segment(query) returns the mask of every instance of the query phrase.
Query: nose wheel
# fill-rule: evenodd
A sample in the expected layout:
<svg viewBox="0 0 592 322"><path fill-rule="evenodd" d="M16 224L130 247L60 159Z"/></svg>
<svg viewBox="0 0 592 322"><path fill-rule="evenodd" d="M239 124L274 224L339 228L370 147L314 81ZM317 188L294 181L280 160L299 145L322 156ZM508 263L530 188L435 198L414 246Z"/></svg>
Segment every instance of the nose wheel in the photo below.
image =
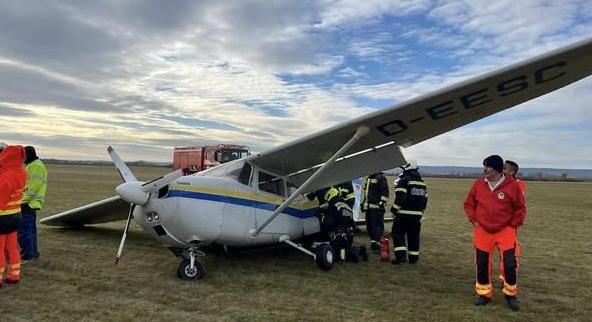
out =
<svg viewBox="0 0 592 322"><path fill-rule="evenodd" d="M206 254L196 249L187 249L187 256L183 259L178 268L177 272L177 276L181 279L189 281L196 281L203 278L204 272L203 264L197 260L197 256Z"/></svg>

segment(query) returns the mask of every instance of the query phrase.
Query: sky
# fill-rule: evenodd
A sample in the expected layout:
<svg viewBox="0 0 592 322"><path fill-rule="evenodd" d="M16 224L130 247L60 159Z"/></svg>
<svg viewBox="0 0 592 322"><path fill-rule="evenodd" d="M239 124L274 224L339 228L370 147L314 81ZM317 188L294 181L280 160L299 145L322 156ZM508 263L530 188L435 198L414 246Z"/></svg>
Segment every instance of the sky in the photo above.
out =
<svg viewBox="0 0 592 322"><path fill-rule="evenodd" d="M113 145L124 160L172 161L172 147L223 143L244 144L259 152L331 126L530 57L592 36L592 1L495 0L449 1L398 0L198 1L189 0L153 1L8 1L0 0L0 141L35 146L41 158L107 160L106 146ZM516 161L523 167L592 168L592 76L570 86L405 149L407 157L416 159L420 165L480 166L483 158L494 153Z"/></svg>

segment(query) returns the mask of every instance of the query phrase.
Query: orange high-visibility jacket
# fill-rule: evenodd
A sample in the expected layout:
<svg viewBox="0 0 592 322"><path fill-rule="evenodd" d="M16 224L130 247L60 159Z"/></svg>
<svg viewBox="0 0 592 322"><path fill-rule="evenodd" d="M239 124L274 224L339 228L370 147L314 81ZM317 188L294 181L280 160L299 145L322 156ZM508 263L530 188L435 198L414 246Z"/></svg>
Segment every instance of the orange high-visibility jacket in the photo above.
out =
<svg viewBox="0 0 592 322"><path fill-rule="evenodd" d="M27 176L24 167L25 152L23 146L7 146L0 154L0 216L16 214L20 212L20 207L23 196L23 191L26 184Z"/></svg>

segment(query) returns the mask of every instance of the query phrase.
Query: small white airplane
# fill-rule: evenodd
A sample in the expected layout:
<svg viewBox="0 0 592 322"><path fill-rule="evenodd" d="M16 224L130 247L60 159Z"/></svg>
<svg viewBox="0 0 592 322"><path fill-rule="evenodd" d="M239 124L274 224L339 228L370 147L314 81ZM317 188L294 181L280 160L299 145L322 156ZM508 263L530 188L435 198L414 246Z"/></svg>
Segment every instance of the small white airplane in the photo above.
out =
<svg viewBox="0 0 592 322"><path fill-rule="evenodd" d="M202 249L205 245L246 246L286 243L311 256L323 270L331 270L336 259L334 251L328 243L317 243L308 249L295 242L320 231L320 224L315 214L317 205L302 195L328 186L406 164L402 149L568 85L592 74L592 38L584 41L526 60L341 124L269 150L211 168L190 176L182 176L180 171L173 172L149 182L139 182L110 146L108 152L124 182L115 189L119 195L42 219L40 223L59 226L78 226L126 219L125 210L131 204L116 260L120 257L132 216L143 229L183 259L176 273L182 279L195 280L203 277L203 266L197 258L204 255Z"/></svg>

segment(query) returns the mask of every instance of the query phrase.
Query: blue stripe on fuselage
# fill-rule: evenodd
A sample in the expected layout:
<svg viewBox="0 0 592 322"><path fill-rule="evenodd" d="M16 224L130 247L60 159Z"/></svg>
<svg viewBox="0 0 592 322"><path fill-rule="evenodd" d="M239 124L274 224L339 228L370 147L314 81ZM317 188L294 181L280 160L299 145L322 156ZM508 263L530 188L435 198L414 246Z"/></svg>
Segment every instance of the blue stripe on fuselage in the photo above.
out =
<svg viewBox="0 0 592 322"><path fill-rule="evenodd" d="M248 207L252 207L273 212L279 205L248 199L199 192L174 190L170 190L165 198L177 197L221 202L234 204ZM299 218L306 218L314 216L316 208L312 208L304 210L288 207L282 211L282 213Z"/></svg>

